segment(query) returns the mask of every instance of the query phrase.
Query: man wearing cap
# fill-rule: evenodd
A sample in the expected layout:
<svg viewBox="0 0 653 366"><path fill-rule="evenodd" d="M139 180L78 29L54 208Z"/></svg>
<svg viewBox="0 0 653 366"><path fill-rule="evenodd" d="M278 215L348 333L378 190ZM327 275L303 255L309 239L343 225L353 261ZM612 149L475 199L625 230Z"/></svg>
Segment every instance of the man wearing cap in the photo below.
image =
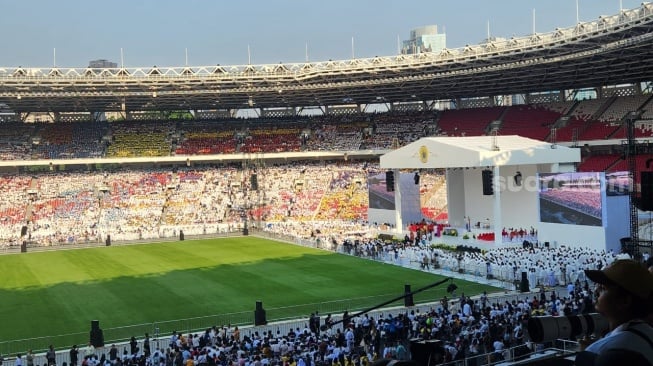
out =
<svg viewBox="0 0 653 366"><path fill-rule="evenodd" d="M653 326L645 321L653 311L653 277L640 262L629 260L616 260L611 265L600 270L585 270L586 277L598 285L598 298L596 304L596 310L606 318L609 324L610 330L605 336L591 344L576 356L576 365L609 365L626 364L630 366L641 365L653 365Z"/></svg>

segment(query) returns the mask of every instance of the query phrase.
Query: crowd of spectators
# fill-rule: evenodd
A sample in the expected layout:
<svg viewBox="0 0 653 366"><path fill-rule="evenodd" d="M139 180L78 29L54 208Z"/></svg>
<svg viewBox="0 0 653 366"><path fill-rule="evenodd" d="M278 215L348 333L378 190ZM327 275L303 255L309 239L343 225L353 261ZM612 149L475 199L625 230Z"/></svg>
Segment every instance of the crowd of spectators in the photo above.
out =
<svg viewBox="0 0 653 366"><path fill-rule="evenodd" d="M540 192L540 199L547 200L576 211L598 218L602 217L601 195L599 190L593 189L552 189Z"/></svg>
<svg viewBox="0 0 653 366"><path fill-rule="evenodd" d="M412 239L407 234L402 242L388 242L380 238L370 238L345 236L334 240L339 244L336 250L344 253L410 267L433 270L439 269L447 271L464 273L484 279L491 278L509 283L521 280L522 272L526 273L531 288L546 286L547 287L563 286L585 280L583 269L599 269L611 263L618 258L618 254L609 251L560 245L556 247L535 245L523 246L507 246L483 252L479 250L468 250L452 251L448 248L444 249L434 245L433 237L426 235Z"/></svg>
<svg viewBox="0 0 653 366"><path fill-rule="evenodd" d="M26 176L22 174L10 174L2 176L0 190L6 197L0 205L0 212L4 213L0 226L0 239L4 245L18 245L25 240L31 245L53 245L103 242L110 235L112 240L145 240L178 236L182 230L186 235L212 234L242 229L245 220L253 227L280 227L279 223L292 222L298 223L311 222L310 227L315 227L331 220L337 227L347 227L349 222L359 223L366 222L368 205L367 177L378 170L378 165L361 162L319 163L303 162L264 166L255 165L244 167L240 164L219 167L130 169L110 171L53 171ZM257 176L256 188L252 184L252 175ZM309 231L301 233L310 238Z"/></svg>
<svg viewBox="0 0 653 366"><path fill-rule="evenodd" d="M137 121L41 123L6 123L0 138L0 160L60 159L73 158L154 156L274 152L311 151L345 151L367 149L383 150L405 145L426 136L444 135L449 136L473 136L489 134L489 124L500 121L496 126L501 134L516 134L550 140L549 131L563 114L571 118L572 123L557 126L559 137L568 141L572 129L581 131L580 140L623 138L625 131L620 121L628 113L639 108L644 111L636 129L636 137L650 137L650 112L652 103L642 106L647 99L646 95L584 100L574 104L557 102L501 107L454 109L439 111L418 111L348 114L323 116L263 117L252 120L237 119L184 121Z"/></svg>

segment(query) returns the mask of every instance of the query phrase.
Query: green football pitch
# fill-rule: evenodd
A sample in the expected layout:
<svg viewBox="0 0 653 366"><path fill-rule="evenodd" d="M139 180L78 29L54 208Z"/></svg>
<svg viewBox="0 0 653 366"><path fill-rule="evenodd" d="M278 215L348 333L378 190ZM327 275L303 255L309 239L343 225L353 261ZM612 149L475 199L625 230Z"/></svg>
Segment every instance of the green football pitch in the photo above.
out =
<svg viewBox="0 0 653 366"><path fill-rule="evenodd" d="M40 338L23 344L30 348L41 349L43 342L87 343L91 320L99 320L108 340L138 336L160 325L162 334L170 328L197 327L201 329L220 321L238 323L239 314L246 323L252 319L256 301L262 301L269 321L292 317L306 317L313 311L334 312L347 310L351 312L375 305L403 294L405 284L409 284L414 291L444 278L433 274L339 254L253 237L201 240L15 254L0 256L0 352L22 347L14 340ZM456 280L456 285L469 296L498 289L474 283ZM435 301L446 294L446 284L416 295L416 302ZM106 329L123 329L123 334ZM55 347L69 347L69 344L55 344ZM232 314L224 317L211 316L218 314Z"/></svg>

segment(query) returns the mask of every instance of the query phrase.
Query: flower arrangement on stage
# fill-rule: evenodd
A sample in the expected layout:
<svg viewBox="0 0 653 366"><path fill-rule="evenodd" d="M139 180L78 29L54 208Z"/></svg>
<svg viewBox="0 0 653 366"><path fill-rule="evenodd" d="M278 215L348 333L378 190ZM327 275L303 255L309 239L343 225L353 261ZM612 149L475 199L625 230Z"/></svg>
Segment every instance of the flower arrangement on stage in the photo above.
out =
<svg viewBox="0 0 653 366"><path fill-rule="evenodd" d="M447 228L443 230L442 233L443 236L450 236L457 237L458 235L458 230L453 228Z"/></svg>
<svg viewBox="0 0 653 366"><path fill-rule="evenodd" d="M432 243L431 248L435 249L439 249L447 251L456 251L458 246L445 244L444 243L440 243L438 244L433 244Z"/></svg>

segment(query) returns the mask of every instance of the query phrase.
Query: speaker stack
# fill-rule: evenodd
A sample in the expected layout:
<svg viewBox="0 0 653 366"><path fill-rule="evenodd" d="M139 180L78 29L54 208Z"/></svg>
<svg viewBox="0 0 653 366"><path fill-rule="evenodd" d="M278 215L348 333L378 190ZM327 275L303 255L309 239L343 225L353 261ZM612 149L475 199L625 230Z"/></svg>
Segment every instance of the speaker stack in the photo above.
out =
<svg viewBox="0 0 653 366"><path fill-rule="evenodd" d="M90 338L90 342L92 346L96 348L104 346L104 342L103 331L100 329L98 320L92 320L91 323Z"/></svg>
<svg viewBox="0 0 653 366"><path fill-rule="evenodd" d="M257 326L262 325L266 325L267 323L266 317L266 313L262 306L262 302L260 301L256 301L255 316L255 321L254 325Z"/></svg>
<svg viewBox="0 0 653 366"><path fill-rule="evenodd" d="M644 171L640 173L641 193L639 204L639 208L644 211L653 211L653 171Z"/></svg>
<svg viewBox="0 0 653 366"><path fill-rule="evenodd" d="M520 291L520 292L524 293L529 291L529 282L527 276L527 272L521 272Z"/></svg>
<svg viewBox="0 0 653 366"><path fill-rule="evenodd" d="M385 176L386 174L386 191L389 192L394 192L395 189L394 184L395 186L394 176L394 172L390 170L391 171L386 171Z"/></svg>
<svg viewBox="0 0 653 366"><path fill-rule="evenodd" d="M492 195L494 194L493 189L493 174L492 170L486 169L482 171L482 187L483 195Z"/></svg>
<svg viewBox="0 0 653 366"><path fill-rule="evenodd" d="M405 286L404 295L404 304L406 307L410 307L414 306L414 301L410 285L406 284Z"/></svg>
<svg viewBox="0 0 653 366"><path fill-rule="evenodd" d="M252 190L254 191L258 191L258 183L257 174L252 174L250 177L250 185Z"/></svg>

